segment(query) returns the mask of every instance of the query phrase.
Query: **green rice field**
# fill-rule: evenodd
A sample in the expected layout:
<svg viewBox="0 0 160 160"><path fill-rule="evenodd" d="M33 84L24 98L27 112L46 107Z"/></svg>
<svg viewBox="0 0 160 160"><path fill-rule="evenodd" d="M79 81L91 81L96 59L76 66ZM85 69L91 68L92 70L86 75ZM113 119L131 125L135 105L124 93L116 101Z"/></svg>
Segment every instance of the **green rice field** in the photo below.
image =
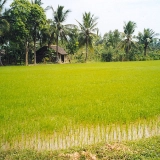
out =
<svg viewBox="0 0 160 160"><path fill-rule="evenodd" d="M101 63L69 64L59 64L28 66L12 66L0 67L0 147L4 149L24 146L32 148L34 143L40 149L55 148L66 148L72 146L84 145L104 141L126 139L128 140L141 138L145 135L160 135L160 61L146 61L142 62L123 62ZM122 133L120 137L118 133ZM89 135L89 141L87 136ZM97 139L97 137L102 137Z"/></svg>

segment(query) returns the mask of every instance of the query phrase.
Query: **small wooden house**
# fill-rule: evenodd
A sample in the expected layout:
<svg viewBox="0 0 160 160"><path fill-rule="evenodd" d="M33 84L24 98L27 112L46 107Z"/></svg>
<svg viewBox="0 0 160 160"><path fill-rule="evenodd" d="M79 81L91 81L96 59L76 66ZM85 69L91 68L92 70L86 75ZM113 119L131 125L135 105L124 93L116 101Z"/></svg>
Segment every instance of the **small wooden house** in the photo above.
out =
<svg viewBox="0 0 160 160"><path fill-rule="evenodd" d="M56 49L56 45L51 45L50 47L46 46L43 47L39 49L36 53L36 61L37 63L41 63L44 62L44 58L49 56L47 55L49 54L47 54L49 50L52 50L53 54L52 52L52 57L50 61L53 62L63 63L67 63L68 61L67 55L68 55L64 49L58 46L58 57L57 59Z"/></svg>
<svg viewBox="0 0 160 160"><path fill-rule="evenodd" d="M67 56L67 54L64 49L58 46L58 62L61 63L66 63L68 61ZM55 52L56 50L56 45L51 45L50 48L54 50Z"/></svg>

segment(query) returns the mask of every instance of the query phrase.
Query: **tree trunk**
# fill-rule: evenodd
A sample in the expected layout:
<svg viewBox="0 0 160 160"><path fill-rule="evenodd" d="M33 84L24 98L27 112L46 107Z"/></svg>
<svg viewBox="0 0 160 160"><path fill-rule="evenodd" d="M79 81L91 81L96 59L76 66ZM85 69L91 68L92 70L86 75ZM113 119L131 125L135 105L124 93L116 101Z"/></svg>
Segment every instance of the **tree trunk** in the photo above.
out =
<svg viewBox="0 0 160 160"><path fill-rule="evenodd" d="M147 54L147 46L145 46L144 49L144 56L148 55Z"/></svg>
<svg viewBox="0 0 160 160"><path fill-rule="evenodd" d="M34 38L34 65L36 65L36 37L37 39L36 34L37 26L35 26L34 29L33 40Z"/></svg>
<svg viewBox="0 0 160 160"><path fill-rule="evenodd" d="M127 39L126 54L126 59L128 62L129 58L129 39Z"/></svg>
<svg viewBox="0 0 160 160"><path fill-rule="evenodd" d="M86 54L85 61L87 61L88 55L88 36L86 39Z"/></svg>
<svg viewBox="0 0 160 160"><path fill-rule="evenodd" d="M56 59L57 63L59 61L58 52L58 37L57 35L56 46L56 51L57 61Z"/></svg>
<svg viewBox="0 0 160 160"><path fill-rule="evenodd" d="M25 48L25 53L26 51L25 56L26 54L25 61L25 65L28 66L28 41L26 41Z"/></svg>
<svg viewBox="0 0 160 160"><path fill-rule="evenodd" d="M3 56L0 56L0 66L4 66L3 65L1 58Z"/></svg>
<svg viewBox="0 0 160 160"><path fill-rule="evenodd" d="M127 45L126 56L128 62L129 59L129 49Z"/></svg>
<svg viewBox="0 0 160 160"><path fill-rule="evenodd" d="M36 36L34 39L34 65L36 65Z"/></svg>

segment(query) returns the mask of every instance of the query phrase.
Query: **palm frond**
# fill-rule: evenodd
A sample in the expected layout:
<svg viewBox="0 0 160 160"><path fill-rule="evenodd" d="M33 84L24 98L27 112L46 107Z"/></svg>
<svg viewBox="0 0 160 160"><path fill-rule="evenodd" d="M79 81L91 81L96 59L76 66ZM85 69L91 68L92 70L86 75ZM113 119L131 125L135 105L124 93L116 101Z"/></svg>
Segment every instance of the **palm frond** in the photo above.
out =
<svg viewBox="0 0 160 160"><path fill-rule="evenodd" d="M4 1L0 0L0 9L2 9L4 5L7 1L8 0L2 0ZM2 1L2 2L1 3L1 1Z"/></svg>

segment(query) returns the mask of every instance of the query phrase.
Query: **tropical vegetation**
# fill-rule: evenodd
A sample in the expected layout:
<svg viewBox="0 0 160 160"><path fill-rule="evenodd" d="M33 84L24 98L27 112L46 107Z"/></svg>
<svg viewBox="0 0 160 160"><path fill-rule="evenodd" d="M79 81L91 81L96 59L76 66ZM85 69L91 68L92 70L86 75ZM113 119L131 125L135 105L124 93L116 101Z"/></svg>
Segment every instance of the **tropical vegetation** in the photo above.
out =
<svg viewBox="0 0 160 160"><path fill-rule="evenodd" d="M0 54L0 65L21 65L36 64L36 51L44 46L48 46L48 53L50 54L45 54L44 57L45 62L52 63L50 56L56 57L56 62L60 62L58 55L58 46L62 47L68 54L68 58L70 62L102 61L133 61L152 60L156 60L160 59L160 41L158 37L158 33L155 33L153 29L148 28L144 28L143 32L139 32L138 35L135 35L135 31L137 26L136 22L131 21L125 22L123 28L123 32L118 31L120 30L115 30L107 32L103 35L99 35L100 32L97 26L98 22L98 18L90 12L85 12L82 16L82 22L78 21L75 21L75 24L64 24L71 11L63 6L58 6L57 8L50 6L43 8L42 5L43 4L41 0L15 0L10 4L10 8L4 11L4 6L7 0L0 0L0 22L1 26L0 31L0 46L1 50ZM53 15L52 19L47 19L46 12L51 8ZM57 46L55 51L49 51L52 44Z"/></svg>

